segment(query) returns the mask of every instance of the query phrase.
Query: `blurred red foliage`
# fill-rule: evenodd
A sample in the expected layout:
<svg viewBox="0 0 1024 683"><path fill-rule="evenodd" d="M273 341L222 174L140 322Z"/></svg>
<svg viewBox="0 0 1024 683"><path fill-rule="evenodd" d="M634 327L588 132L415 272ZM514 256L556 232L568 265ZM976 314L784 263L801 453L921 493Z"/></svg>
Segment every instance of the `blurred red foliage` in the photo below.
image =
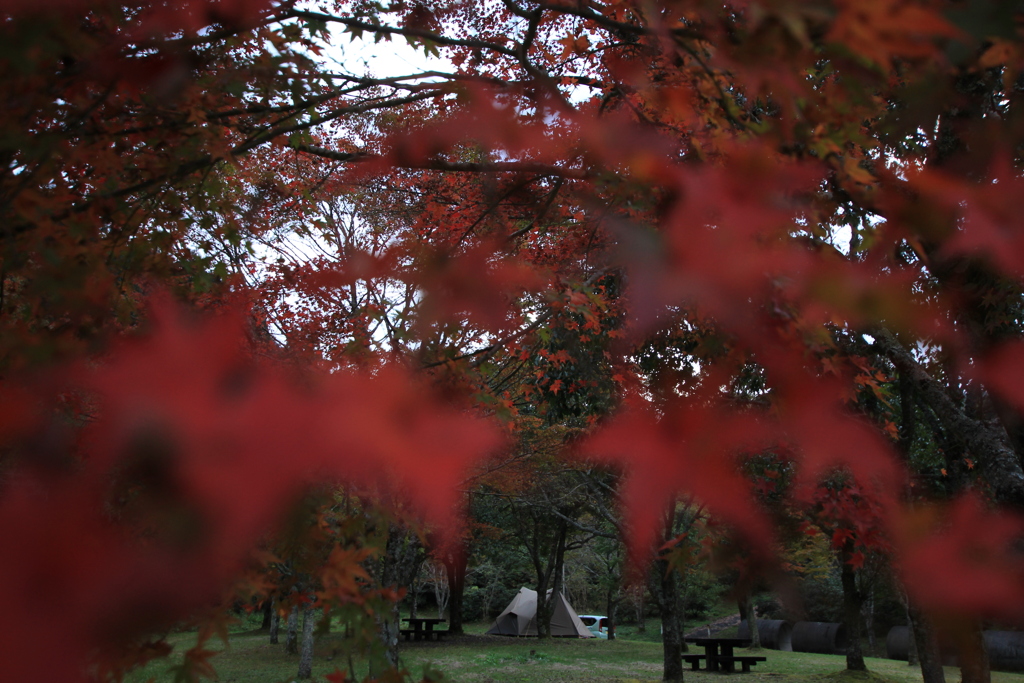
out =
<svg viewBox="0 0 1024 683"><path fill-rule="evenodd" d="M791 498L836 521L833 540L889 552L920 606L945 615L1010 617L1024 595L1019 549L1024 489L1020 344L1024 263L1015 190L1020 185L1022 40L1009 4L905 1L505 3L329 3L317 11L290 0L128 3L64 0L47 8L10 0L0 3L0 159L0 368L0 582L9 590L0 632L0 672L9 680L112 678L165 650L146 635L216 603L305 490L327 482L454 536L461 487L472 468L539 420L571 415L577 453L622 470L625 526L635 559L653 551L665 505L686 492L768 559L777 538L741 466L751 454L782 449L796 468ZM404 39L432 54L443 50L454 69L399 77L329 73L318 58L329 27L379 40ZM326 591L352 601L367 553L338 546L321 567ZM913 488L939 460L970 463L954 490ZM819 485L836 471L851 479L843 498ZM917 412L939 425L929 439L915 439ZM207 672L209 654L199 643L186 665Z"/></svg>

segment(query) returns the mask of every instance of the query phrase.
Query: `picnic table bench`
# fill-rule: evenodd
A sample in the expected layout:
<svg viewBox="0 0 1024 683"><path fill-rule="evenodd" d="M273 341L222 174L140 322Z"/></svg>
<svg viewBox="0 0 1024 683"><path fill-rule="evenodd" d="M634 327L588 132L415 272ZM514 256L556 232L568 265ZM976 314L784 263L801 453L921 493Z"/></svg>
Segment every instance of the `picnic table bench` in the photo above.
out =
<svg viewBox="0 0 1024 683"><path fill-rule="evenodd" d="M700 670L700 662L706 659L706 655L700 654L684 654L682 657L683 661L688 663L692 665L692 670L696 671Z"/></svg>
<svg viewBox="0 0 1024 683"><path fill-rule="evenodd" d="M732 673L736 672L736 664L740 665L743 673L750 673L751 667L760 662L767 661L767 657L759 656L740 656L734 655L734 647L745 647L751 644L751 639L731 638L691 637L684 640L705 648L705 654L687 654L682 656L683 660L691 665L693 670L699 670L700 662L706 660L706 671L713 672Z"/></svg>
<svg viewBox="0 0 1024 683"><path fill-rule="evenodd" d="M446 620L442 618L410 618L402 619L409 623L410 628L400 630L406 641L413 639L416 641L424 640L430 640L435 636L438 641L442 640L445 635L447 635L447 631L435 631L434 626L440 623L444 623Z"/></svg>

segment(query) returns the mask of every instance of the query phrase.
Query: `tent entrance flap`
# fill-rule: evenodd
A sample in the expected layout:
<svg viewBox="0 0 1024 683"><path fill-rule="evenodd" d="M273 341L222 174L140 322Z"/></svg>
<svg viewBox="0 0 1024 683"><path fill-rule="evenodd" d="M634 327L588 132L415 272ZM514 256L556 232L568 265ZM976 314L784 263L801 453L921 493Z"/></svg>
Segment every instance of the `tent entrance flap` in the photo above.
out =
<svg viewBox="0 0 1024 683"><path fill-rule="evenodd" d="M486 633L492 635L525 636L537 636L536 620L537 604L537 592L524 587L519 592L495 621ZM558 594L555 599L550 624L550 632L551 636L589 638L595 637L581 621L575 611L562 594Z"/></svg>

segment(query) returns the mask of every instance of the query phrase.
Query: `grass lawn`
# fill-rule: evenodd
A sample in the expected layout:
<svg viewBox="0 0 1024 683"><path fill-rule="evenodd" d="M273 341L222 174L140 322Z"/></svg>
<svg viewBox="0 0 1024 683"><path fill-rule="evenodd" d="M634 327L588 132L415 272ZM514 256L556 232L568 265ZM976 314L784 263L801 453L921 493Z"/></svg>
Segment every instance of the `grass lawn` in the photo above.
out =
<svg viewBox="0 0 1024 683"><path fill-rule="evenodd" d="M660 643L623 638L612 641L553 639L543 643L535 639L506 638L480 635L486 626L474 626L465 637L445 642L402 643L403 665L417 677L428 667L445 675L452 683L473 682L550 683L596 681L614 681L624 683L660 681L662 668ZM751 674L737 674L728 678L746 683L920 683L920 669L892 660L867 658L870 675L846 673L844 656L763 651L769 661L758 664ZM212 659L222 682L275 683L294 680L298 656L285 655L283 645L270 645L266 632L252 631L231 634L230 646ZM323 677L338 668L347 669L347 660L336 653L340 639L334 634L318 639L313 670L314 680L324 681ZM128 676L128 682L139 683L153 679L159 682L174 680L167 672L168 666L180 662L180 654L167 661L154 663ZM721 683L724 675L686 671L686 680L693 683ZM169 637L177 652L194 644L195 634L185 633ZM1024 674L993 672L993 683L1024 683ZM951 683L959 680L959 669L946 668L946 677ZM207 646L215 650L224 646L216 640ZM356 674L365 675L365 668L356 663Z"/></svg>

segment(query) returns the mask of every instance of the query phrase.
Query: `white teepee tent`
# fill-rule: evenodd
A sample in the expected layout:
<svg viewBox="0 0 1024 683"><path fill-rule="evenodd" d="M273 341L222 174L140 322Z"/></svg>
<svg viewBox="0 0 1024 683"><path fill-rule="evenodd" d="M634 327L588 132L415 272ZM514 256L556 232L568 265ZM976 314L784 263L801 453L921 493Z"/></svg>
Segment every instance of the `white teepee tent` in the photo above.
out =
<svg viewBox="0 0 1024 683"><path fill-rule="evenodd" d="M526 636L536 636L537 592L524 587L520 591L496 620L486 633L493 635ZM562 594L558 594L555 599L555 603L550 622L550 632L551 636L589 638L595 637L579 618L575 611Z"/></svg>

